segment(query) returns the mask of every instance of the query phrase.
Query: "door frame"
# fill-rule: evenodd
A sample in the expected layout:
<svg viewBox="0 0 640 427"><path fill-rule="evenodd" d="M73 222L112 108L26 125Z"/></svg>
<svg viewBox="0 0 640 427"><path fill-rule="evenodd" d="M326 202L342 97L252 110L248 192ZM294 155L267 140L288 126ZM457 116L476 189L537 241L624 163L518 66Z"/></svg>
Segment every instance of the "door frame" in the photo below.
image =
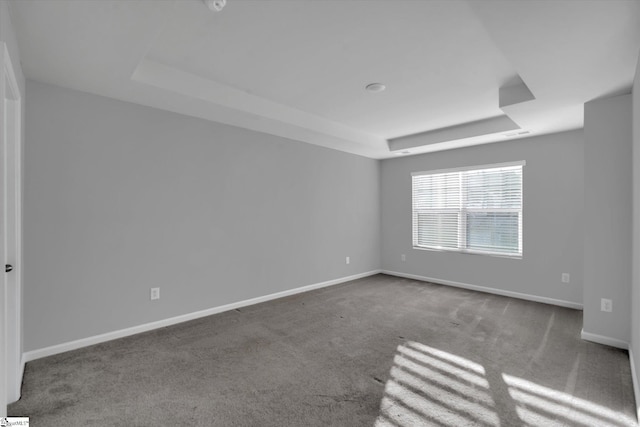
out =
<svg viewBox="0 0 640 427"><path fill-rule="evenodd" d="M2 216L5 222L5 235L0 243L6 245L5 250L6 263L14 265L13 271L5 276L3 281L5 286L3 314L5 329L3 334L5 353L3 370L6 383L6 403L12 403L20 398L22 378L24 367L22 356L23 339L22 334L22 187L22 160L23 156L22 129L23 100L6 43L0 41L0 54L2 58L2 65L0 69L0 97L2 101L0 119L2 123L0 135L0 149L4 150L4 164L1 171L5 174L5 184L2 190L5 210ZM7 217L12 218L13 226L10 232L7 226ZM8 185L12 186L11 191L7 192ZM13 236L10 243L7 235Z"/></svg>

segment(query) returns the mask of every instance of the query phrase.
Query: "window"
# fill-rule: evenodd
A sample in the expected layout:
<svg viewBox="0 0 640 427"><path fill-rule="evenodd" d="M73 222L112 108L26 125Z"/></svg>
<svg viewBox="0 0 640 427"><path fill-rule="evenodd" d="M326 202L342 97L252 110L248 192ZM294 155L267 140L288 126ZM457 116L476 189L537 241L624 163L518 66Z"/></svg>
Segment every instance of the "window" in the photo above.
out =
<svg viewBox="0 0 640 427"><path fill-rule="evenodd" d="M412 173L413 247L419 248L520 257L522 256L522 172L525 161L512 163L478 166L471 168L418 172Z"/></svg>

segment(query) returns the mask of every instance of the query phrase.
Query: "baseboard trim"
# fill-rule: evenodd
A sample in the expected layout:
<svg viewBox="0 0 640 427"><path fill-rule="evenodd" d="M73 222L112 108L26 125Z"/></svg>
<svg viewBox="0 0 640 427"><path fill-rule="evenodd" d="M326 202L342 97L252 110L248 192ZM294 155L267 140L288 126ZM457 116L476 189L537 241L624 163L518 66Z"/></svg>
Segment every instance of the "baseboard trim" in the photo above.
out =
<svg viewBox="0 0 640 427"><path fill-rule="evenodd" d="M25 352L22 358L23 371L26 363L37 359L108 341L160 328L177 324L227 311L297 294L335 285L354 280L378 274L380 270L371 271L313 284L245 300L178 316L106 333Z"/></svg>
<svg viewBox="0 0 640 427"><path fill-rule="evenodd" d="M24 372L26 363L24 359L24 355L23 354L20 364L18 368L18 377L20 380L20 385L18 388L17 392L17 396L7 396L8 399L7 404L11 404L17 402L21 397L22 387L22 383L24 376Z"/></svg>
<svg viewBox="0 0 640 427"><path fill-rule="evenodd" d="M638 375L637 377L638 372L635 365L633 351L630 345L629 354L631 370L633 386L636 408L637 419L640 420L640 385L638 382Z"/></svg>
<svg viewBox="0 0 640 427"><path fill-rule="evenodd" d="M629 350L629 342L621 340L602 335L587 332L582 329L581 334L581 339L588 341L610 346L626 350Z"/></svg>
<svg viewBox="0 0 640 427"><path fill-rule="evenodd" d="M428 282L445 285L493 294L521 299L526 300L554 305L581 310L583 309L583 305L579 303L539 296L504 290L500 289L475 285L447 280L434 278L398 272L386 270L382 270L381 273L394 276Z"/></svg>
<svg viewBox="0 0 640 427"><path fill-rule="evenodd" d="M19 392L18 401L21 397L22 387L22 383L24 378L24 374L26 365L26 361L23 353L21 360L19 374L18 378L20 378L20 382L21 384Z"/></svg>

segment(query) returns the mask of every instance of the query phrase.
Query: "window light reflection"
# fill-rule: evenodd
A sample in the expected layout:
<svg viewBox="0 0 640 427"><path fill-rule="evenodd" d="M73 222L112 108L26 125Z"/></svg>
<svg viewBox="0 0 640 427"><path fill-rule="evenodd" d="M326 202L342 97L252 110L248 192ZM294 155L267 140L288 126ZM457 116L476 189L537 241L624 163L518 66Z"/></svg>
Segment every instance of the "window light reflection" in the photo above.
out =
<svg viewBox="0 0 640 427"><path fill-rule="evenodd" d="M417 342L408 341L398 346L380 406L380 412L374 427L407 427L430 426L450 427L467 426L498 427L513 424L516 415L524 426L561 426L572 425L588 427L595 426L638 427L634 417L599 404L505 373L489 376L483 366L473 361ZM503 406L506 402L514 409L508 420L502 420L495 403L498 398Z"/></svg>

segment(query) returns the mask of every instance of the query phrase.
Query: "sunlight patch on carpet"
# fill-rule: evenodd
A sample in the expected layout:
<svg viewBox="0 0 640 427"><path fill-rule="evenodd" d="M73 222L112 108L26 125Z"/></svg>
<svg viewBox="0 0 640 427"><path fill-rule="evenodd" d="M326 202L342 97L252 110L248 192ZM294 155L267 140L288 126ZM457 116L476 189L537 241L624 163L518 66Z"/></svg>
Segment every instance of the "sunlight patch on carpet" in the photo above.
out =
<svg viewBox="0 0 640 427"><path fill-rule="evenodd" d="M407 427L430 426L450 427L471 426L499 427L508 425L518 419L524 426L586 426L604 425L618 427L637 427L636 421L627 415L610 409L602 405L514 376L503 373L489 377L483 366L470 360L417 342L407 341L397 347L388 379L385 384L384 394L375 427ZM507 419L499 409L511 408L512 419Z"/></svg>
<svg viewBox="0 0 640 427"><path fill-rule="evenodd" d="M510 396L516 403L516 411L523 422L531 425L562 426L568 424L589 426L602 425L621 427L632 427L637 426L636 421L624 414L609 409L603 406L560 391L554 390L524 379L509 375L503 374L503 379L508 386Z"/></svg>
<svg viewBox="0 0 640 427"><path fill-rule="evenodd" d="M392 426L412 426L435 425L453 426L476 425L491 427L500 427L499 418L495 410L495 404L490 394L490 385L486 378L483 366L467 359L415 342L410 341L398 346L389 379L385 385L384 396L381 403L381 412L376 421L375 427Z"/></svg>

